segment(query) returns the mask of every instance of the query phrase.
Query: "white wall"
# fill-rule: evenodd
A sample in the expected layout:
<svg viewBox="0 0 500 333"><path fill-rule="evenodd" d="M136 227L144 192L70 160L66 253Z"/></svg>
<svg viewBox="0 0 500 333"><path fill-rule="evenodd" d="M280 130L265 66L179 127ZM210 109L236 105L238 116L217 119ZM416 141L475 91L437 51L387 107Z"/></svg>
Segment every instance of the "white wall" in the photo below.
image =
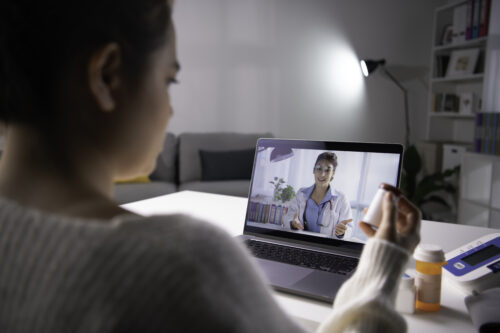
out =
<svg viewBox="0 0 500 333"><path fill-rule="evenodd" d="M404 117L402 92L379 71L365 80L362 76L358 64L358 58L386 58L389 66L409 90L409 97L413 138L422 139L425 135L427 105L426 86L430 55L433 8L443 3L435 0L213 0L177 0L174 15L178 39L178 53L182 68L179 78L181 84L171 89L175 115L168 130L178 134L187 131L211 132L216 131L261 132L269 131L280 137L339 140L404 142Z"/></svg>

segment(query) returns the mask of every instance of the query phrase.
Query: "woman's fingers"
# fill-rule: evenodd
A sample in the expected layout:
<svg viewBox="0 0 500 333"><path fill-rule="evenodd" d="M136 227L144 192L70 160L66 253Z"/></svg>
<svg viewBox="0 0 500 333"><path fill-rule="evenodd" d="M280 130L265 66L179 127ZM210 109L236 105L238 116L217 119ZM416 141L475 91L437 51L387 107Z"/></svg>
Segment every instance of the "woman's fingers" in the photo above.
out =
<svg viewBox="0 0 500 333"><path fill-rule="evenodd" d="M410 234L414 233L419 232L420 228L421 214L419 209L405 197L401 197L399 201L398 231L404 234Z"/></svg>
<svg viewBox="0 0 500 333"><path fill-rule="evenodd" d="M420 239L419 235L421 220L421 214L419 209L414 205L404 196L399 197L390 192L384 194L384 199L382 205L382 218L378 230L375 230L372 225L361 221L359 225L363 232L369 237L375 236L397 244L413 252Z"/></svg>
<svg viewBox="0 0 500 333"><path fill-rule="evenodd" d="M379 228L378 236L383 239L391 241L396 241L396 228L397 208L395 202L395 197L393 193L389 192L384 195L382 211L382 219Z"/></svg>
<svg viewBox="0 0 500 333"><path fill-rule="evenodd" d="M416 211L418 212L412 212L407 215L407 219L409 223L408 227L407 234L419 234L420 232L421 219L421 215L420 211Z"/></svg>
<svg viewBox="0 0 500 333"><path fill-rule="evenodd" d="M361 229L368 237L372 237L375 235L376 231L376 230L373 229L372 225L361 221L360 220L359 224L358 224Z"/></svg>
<svg viewBox="0 0 500 333"><path fill-rule="evenodd" d="M398 206L400 212L406 215L412 212L419 212L419 209L411 202L405 197L401 195Z"/></svg>

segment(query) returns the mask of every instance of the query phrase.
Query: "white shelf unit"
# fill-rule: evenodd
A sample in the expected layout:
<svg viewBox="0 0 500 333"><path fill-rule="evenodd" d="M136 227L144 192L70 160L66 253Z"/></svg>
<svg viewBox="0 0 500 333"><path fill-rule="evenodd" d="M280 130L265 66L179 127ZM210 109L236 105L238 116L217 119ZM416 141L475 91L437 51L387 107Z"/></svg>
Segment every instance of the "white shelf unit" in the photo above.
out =
<svg viewBox="0 0 500 333"><path fill-rule="evenodd" d="M466 119L471 118L475 119L475 115L459 114L458 114L451 112L442 112L438 113L432 112L429 115L429 117L434 117L451 118L455 118L459 119L461 118Z"/></svg>
<svg viewBox="0 0 500 333"><path fill-rule="evenodd" d="M477 102L473 114L460 114L456 112L433 112L434 94L441 93L450 93L457 94L468 92L473 92L477 101L483 99L483 87L487 79L484 74L490 51L491 37L500 34L496 21L500 19L500 14L498 8L500 4L500 0L491 0L490 14L488 35L486 36L451 44L441 45L443 33L447 26L453 25L454 10L458 7L468 4L466 0L460 0L435 9L434 16L433 43L431 59L431 72L429 80L428 108L427 117L427 140L439 144L447 143L472 146L474 140L475 120L475 113L482 111ZM439 66L438 58L445 56L450 56L453 51L476 48L480 50L480 54L474 74L458 77L447 77L444 68L438 73L438 67L443 67L443 63Z"/></svg>
<svg viewBox="0 0 500 333"><path fill-rule="evenodd" d="M500 156L495 156L468 152L463 154L461 166L458 223L462 224L494 228L500 229Z"/></svg>

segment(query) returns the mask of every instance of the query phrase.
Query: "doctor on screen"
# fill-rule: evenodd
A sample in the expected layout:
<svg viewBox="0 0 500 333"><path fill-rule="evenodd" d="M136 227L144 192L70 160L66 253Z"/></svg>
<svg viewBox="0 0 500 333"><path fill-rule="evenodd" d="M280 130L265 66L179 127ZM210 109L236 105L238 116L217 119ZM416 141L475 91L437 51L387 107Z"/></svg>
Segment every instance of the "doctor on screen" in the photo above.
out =
<svg viewBox="0 0 500 333"><path fill-rule="evenodd" d="M312 186L299 189L289 208L293 215L293 219L284 227L289 227L293 230L302 230L324 234L332 238L341 239L345 239L350 237L352 233L352 213L349 201L343 193L331 188L330 184L334 177L336 168L338 164L336 154L331 152L325 152L320 154L317 158L313 171L315 182Z"/></svg>

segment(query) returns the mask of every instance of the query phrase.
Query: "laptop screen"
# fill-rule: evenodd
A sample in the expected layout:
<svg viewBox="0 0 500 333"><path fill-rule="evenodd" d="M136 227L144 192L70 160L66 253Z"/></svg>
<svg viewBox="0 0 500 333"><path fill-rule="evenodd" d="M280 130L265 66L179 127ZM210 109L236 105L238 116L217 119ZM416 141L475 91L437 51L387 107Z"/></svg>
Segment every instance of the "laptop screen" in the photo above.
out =
<svg viewBox="0 0 500 333"><path fill-rule="evenodd" d="M257 144L245 226L245 232L251 232L304 240L340 243L364 243L367 238L358 225L363 216L363 209L368 207L381 182L398 186L402 159L402 146L397 144L382 144L310 141L274 139L260 139Z"/></svg>

